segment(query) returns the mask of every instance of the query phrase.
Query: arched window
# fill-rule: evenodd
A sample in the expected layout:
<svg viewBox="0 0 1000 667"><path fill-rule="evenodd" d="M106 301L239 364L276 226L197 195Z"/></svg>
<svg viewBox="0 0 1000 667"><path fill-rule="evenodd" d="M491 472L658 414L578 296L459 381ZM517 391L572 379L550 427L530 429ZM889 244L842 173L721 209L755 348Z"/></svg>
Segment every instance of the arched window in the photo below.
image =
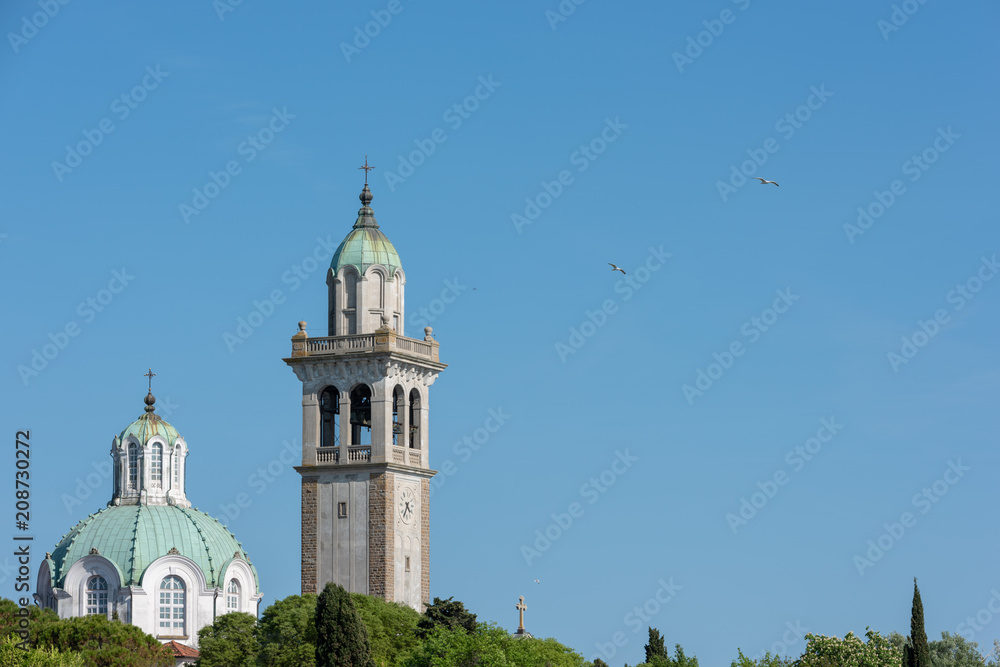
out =
<svg viewBox="0 0 1000 667"><path fill-rule="evenodd" d="M96 575L90 577L87 582L86 597L86 615L102 615L107 616L108 608L108 585L106 580L100 576Z"/></svg>
<svg viewBox="0 0 1000 667"><path fill-rule="evenodd" d="M393 391L392 418L392 442L393 446L401 446L405 443L406 439L402 431L403 426L401 419L403 415L402 412L404 408L404 396L402 387L396 386Z"/></svg>
<svg viewBox="0 0 1000 667"><path fill-rule="evenodd" d="M227 586L227 611L232 612L239 611L240 586L238 581L235 579L231 579Z"/></svg>
<svg viewBox="0 0 1000 667"><path fill-rule="evenodd" d="M320 398L321 431L320 438L320 447L333 447L339 445L339 432L340 428L339 409L340 396L338 390L334 387L327 387L322 392Z"/></svg>
<svg viewBox="0 0 1000 667"><path fill-rule="evenodd" d="M136 443L133 442L128 445L128 485L130 489L136 489L138 485L139 463L139 449Z"/></svg>
<svg viewBox="0 0 1000 667"><path fill-rule="evenodd" d="M152 445L152 458L151 481L153 487L158 488L162 487L163 467L163 446L159 442Z"/></svg>
<svg viewBox="0 0 1000 667"><path fill-rule="evenodd" d="M351 445L366 445L371 444L371 391L367 385L362 384L354 388L351 392L351 411L350 415L351 433Z"/></svg>
<svg viewBox="0 0 1000 667"><path fill-rule="evenodd" d="M160 585L159 600L159 634L167 636L185 636L185 584L178 576L172 575L163 579Z"/></svg>
<svg viewBox="0 0 1000 667"><path fill-rule="evenodd" d="M379 271L374 271L372 276L373 280L371 282L376 293L375 298L372 305L380 310L384 308L384 302L385 280L383 275Z"/></svg>
<svg viewBox="0 0 1000 667"><path fill-rule="evenodd" d="M421 408L420 395L417 389L412 389L410 393L409 420L409 447L419 449L421 441L420 433L421 417Z"/></svg>

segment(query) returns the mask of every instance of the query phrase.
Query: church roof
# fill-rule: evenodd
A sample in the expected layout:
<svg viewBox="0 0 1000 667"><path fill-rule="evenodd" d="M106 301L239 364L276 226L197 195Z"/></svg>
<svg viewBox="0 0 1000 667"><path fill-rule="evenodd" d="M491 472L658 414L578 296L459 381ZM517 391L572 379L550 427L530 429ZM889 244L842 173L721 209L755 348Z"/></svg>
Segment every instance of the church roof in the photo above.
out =
<svg viewBox="0 0 1000 667"><path fill-rule="evenodd" d="M373 197L367 183L359 197L363 205L352 230L336 249L331 262L331 267L336 275L343 266L354 266L362 276L371 265L379 264L388 268L390 278L401 265L399 256L392 243L380 230L372 210L369 205Z"/></svg>
<svg viewBox="0 0 1000 667"><path fill-rule="evenodd" d="M122 431L119 437L122 442L130 435L135 436L140 444L145 444L152 436L159 435L165 438L170 447L180 435L175 428L152 411L152 405L155 400L150 392L146 399L147 406L146 412Z"/></svg>
<svg viewBox="0 0 1000 667"><path fill-rule="evenodd" d="M52 586L61 588L72 564L96 550L98 554L114 562L122 573L122 586L139 585L143 574L151 563L161 557L175 552L194 561L203 572L209 587L222 586L221 578L228 563L236 556L250 562L245 551L235 537L213 517L194 509L170 505L125 505L109 507L87 517L66 534L52 553ZM257 574L251 563L256 581Z"/></svg>

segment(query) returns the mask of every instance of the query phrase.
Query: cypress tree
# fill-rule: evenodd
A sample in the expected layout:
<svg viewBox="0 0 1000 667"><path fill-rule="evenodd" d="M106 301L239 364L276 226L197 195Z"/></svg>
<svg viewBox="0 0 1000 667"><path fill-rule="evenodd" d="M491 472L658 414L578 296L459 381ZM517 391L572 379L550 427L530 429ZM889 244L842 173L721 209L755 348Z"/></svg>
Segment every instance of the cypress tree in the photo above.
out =
<svg viewBox="0 0 1000 667"><path fill-rule="evenodd" d="M343 587L329 582L319 597L316 604L315 620L317 633L316 642L316 667L373 667L367 630L356 609L350 596Z"/></svg>
<svg viewBox="0 0 1000 667"><path fill-rule="evenodd" d="M914 590L911 614L911 630L908 643L904 651L906 667L931 667L929 647L924 625L923 608L916 577L914 579Z"/></svg>
<svg viewBox="0 0 1000 667"><path fill-rule="evenodd" d="M649 641L645 648L645 652L646 656L645 663L651 665L659 658L659 659L670 663L670 658L665 646L665 642L658 629L649 627L648 631Z"/></svg>

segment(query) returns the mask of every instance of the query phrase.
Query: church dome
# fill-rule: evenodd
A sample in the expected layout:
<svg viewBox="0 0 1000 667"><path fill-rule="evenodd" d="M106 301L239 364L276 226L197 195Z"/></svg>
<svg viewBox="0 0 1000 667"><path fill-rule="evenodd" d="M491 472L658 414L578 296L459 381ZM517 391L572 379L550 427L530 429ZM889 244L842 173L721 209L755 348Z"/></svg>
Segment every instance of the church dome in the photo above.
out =
<svg viewBox="0 0 1000 667"><path fill-rule="evenodd" d="M79 560L96 552L116 565L120 573L122 586L138 586L147 568L160 557L175 553L194 561L204 574L209 587L221 587L227 564L236 557L249 562L246 553L233 534L214 518L198 510L172 505L124 505L109 507L85 518L63 537L52 553L50 565L53 589L62 587L69 569ZM256 586L259 591L259 580L255 569L251 566Z"/></svg>
<svg viewBox="0 0 1000 667"><path fill-rule="evenodd" d="M170 424L150 410L146 412L122 431L118 438L123 442L130 436L134 436L140 444L144 444L151 438L158 435L163 437L171 447L179 436L178 431ZM151 394L147 399L147 406L152 405L149 401Z"/></svg>
<svg viewBox="0 0 1000 667"><path fill-rule="evenodd" d="M371 192L366 184L359 198L363 205L352 230L334 252L331 265L334 275L338 275L341 267L352 266L363 276L368 267L377 264L385 266L388 270L390 278L401 265L399 255L391 242L380 230L372 210L369 205L372 199Z"/></svg>

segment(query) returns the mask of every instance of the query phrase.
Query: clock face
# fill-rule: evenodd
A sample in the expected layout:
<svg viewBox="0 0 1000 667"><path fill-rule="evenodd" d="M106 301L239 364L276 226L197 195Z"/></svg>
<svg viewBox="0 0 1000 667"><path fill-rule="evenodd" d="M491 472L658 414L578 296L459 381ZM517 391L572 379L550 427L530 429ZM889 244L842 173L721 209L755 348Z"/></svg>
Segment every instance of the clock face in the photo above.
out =
<svg viewBox="0 0 1000 667"><path fill-rule="evenodd" d="M415 515L416 509L416 497L411 488L404 488L401 492L398 504L398 509L399 515L404 523L410 523Z"/></svg>

